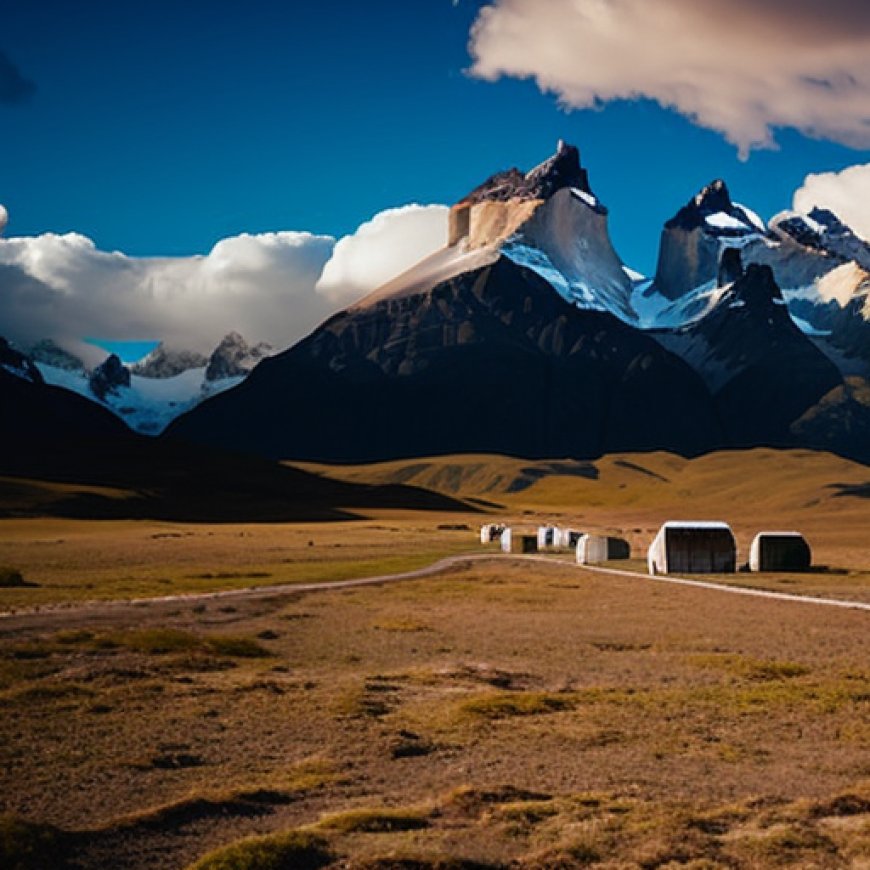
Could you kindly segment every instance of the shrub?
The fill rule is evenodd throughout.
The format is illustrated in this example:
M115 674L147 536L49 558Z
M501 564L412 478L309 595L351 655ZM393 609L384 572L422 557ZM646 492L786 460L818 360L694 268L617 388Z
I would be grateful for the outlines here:
M0 566L0 588L18 588L35 586L37 584L27 582L19 570L9 566Z
M307 832L291 831L283 834L249 838L211 852L191 866L187 870L316 870L329 864L335 858L323 839Z
M324 817L318 824L321 828L342 833L375 833L421 829L428 826L427 814L419 810L411 809L383 809L356 809Z
M577 704L572 696L540 692L503 692L469 700L462 705L461 710L465 714L488 719L498 719L516 716L527 716L553 713L573 709Z

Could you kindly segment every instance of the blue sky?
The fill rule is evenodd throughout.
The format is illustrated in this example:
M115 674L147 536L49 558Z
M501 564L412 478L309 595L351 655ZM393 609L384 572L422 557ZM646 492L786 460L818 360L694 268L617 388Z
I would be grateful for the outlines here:
M0 50L34 88L19 99L0 100L0 201L10 210L9 236L77 230L102 247L139 255L206 253L218 239L246 231L301 230L342 236L384 208L412 202L451 203L496 170L513 165L527 168L549 155L560 137L578 145L595 190L610 208L615 247L627 262L643 271L653 270L661 224L705 182L724 176L736 197L767 217L791 204L791 196L807 174L870 161L870 152L812 139L788 130L777 133L779 150L753 151L745 162L720 134L700 127L648 100L616 101L599 110L566 111L532 81L506 77L490 83L467 75L469 31L482 3L447 0L293 3L253 2L92 2L18 3L4 11Z

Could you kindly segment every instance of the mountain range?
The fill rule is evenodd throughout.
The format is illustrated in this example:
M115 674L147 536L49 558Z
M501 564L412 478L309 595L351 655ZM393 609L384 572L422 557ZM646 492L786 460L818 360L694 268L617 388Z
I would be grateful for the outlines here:
M326 322L296 345L274 356L256 348L247 358L262 357L250 373L159 349L132 373L107 360L105 397L131 390L124 381L158 373L171 380L192 371L209 372L229 388L173 408L164 437L283 459L355 462L458 452L497 452L523 456L589 458L616 451L668 450L690 456L721 448L759 446L816 447L870 462L870 305L870 246L829 211L783 212L765 224L749 207L733 202L725 182L714 181L683 205L663 227L656 274L648 280L626 268L610 241L607 209L593 191L577 148L560 142L554 155L526 173L516 168L496 173L450 209L448 245ZM33 353L40 371L65 368L43 350ZM87 385L93 394L104 387L93 373Z
M256 364L274 351L264 342L251 347L236 331L225 336L209 356L186 350L168 348L161 343L143 359L132 365L125 365L116 354L110 354L98 365L89 369L82 360L49 339L44 339L23 351L47 384L64 388L101 404L120 418L134 431L148 435L159 435L172 419L209 397L240 383Z

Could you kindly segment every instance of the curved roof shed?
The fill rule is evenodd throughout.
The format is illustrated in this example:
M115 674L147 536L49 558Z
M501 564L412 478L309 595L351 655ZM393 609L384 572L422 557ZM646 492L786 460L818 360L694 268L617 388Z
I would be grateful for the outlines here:
M715 573L732 573L736 571L737 554L735 538L729 524L722 522L694 521L671 521L663 524L649 548L648 555L649 574L662 574L679 573L692 574Z
M749 565L752 572L776 571L805 571L811 567L812 559L811 549L801 533L793 531L763 531L756 535L751 543Z
M577 543L576 548L576 560L578 564L591 564L604 562L612 560L630 559L630 545L622 538L583 534Z

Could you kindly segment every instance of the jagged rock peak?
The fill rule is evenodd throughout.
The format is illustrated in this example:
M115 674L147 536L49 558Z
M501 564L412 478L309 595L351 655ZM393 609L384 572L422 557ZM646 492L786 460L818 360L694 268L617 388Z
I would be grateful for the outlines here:
M666 228L692 229L702 225L709 216L720 213L731 215L735 209L726 183L722 179L718 179L703 188L665 224Z
M709 235L720 238L743 237L752 234L766 234L767 230L758 216L744 207L733 202L726 183L720 179L713 182L702 189L665 224L665 229L675 229L689 231L700 228Z
M788 211L776 215L771 222L771 228L774 234L782 238L788 237L804 247L831 255L844 261L853 260L866 270L870 270L870 244L860 237L831 210L815 207L807 215Z
M733 206L729 190L725 181L721 179L717 179L705 187L694 197L694 203L701 212L729 211Z
M271 355L273 348L269 344L262 342L253 347L249 346L242 336L236 332L231 332L225 336L209 358L205 375L206 381L214 381L232 377L237 377L246 375L263 359Z
M192 351L167 349L162 342L132 368L133 373L142 377L157 379L171 378L191 369L205 367L209 360L203 355Z
M506 202L512 199L547 199L559 190L565 188L575 188L592 195L586 170L581 167L579 149L559 139L556 152L546 160L526 173L516 168L496 173L462 199L460 204L468 205L486 201Z
M89 379L89 386L94 395L101 400L104 400L107 394L116 392L120 387L129 387L131 382L130 370L125 366L116 354L111 354L105 361L93 370Z
M781 290L775 279L774 272L770 266L752 263L748 265L742 276L733 283L731 290L731 305L742 302L750 310L766 309L774 305L781 306L785 314L787 311Z
M28 356L11 346L5 338L0 337L0 369L3 369L16 376L36 384L43 383L42 375Z
M85 367L84 362L78 357L61 347L51 339L43 339L31 346L28 350L28 354L33 361L69 371L83 371Z

